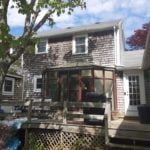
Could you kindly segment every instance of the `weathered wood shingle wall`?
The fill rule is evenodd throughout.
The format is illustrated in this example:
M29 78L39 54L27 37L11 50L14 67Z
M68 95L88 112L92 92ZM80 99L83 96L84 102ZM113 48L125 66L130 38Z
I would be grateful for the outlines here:
M146 103L150 104L150 70L145 70L144 73L145 87L145 93Z
M16 78L15 79L14 92L14 94L12 95L3 95L3 93L1 97L0 95L0 100L21 100L22 98L22 79Z
M114 36L113 30L109 30L111 31L106 31L93 33L89 33L88 36L88 54L83 54L73 55L72 52L72 40L73 36L64 37L58 38L49 38L49 50L47 54L31 54L29 55L25 54L24 57L24 69L25 81L24 98L30 97L35 98L40 98L41 94L33 91L33 76L36 75L41 75L43 70L46 68L50 68L51 66L55 66L64 65L70 63L82 62L90 64L94 64L109 66L114 66L115 62L114 40L113 34Z

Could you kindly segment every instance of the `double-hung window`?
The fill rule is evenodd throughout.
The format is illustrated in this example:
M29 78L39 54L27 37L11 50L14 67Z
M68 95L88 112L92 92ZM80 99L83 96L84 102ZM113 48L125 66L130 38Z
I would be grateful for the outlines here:
M42 76L40 75L35 75L34 78L34 92L41 92L42 86Z
M87 54L88 52L88 35L80 35L78 36L74 36L73 39L73 54Z
M14 78L6 77L3 85L3 95L14 95L14 89L15 79Z
M37 44L36 45L36 49L35 53L38 54L40 54L47 53L48 49L48 43L47 39L39 39Z

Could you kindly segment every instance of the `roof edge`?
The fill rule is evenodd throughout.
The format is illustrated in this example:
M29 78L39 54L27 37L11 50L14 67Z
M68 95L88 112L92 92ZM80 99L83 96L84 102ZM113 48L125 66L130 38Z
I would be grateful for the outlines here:
M118 26L119 29L121 24L122 26L123 21L120 19L111 21L103 22L87 25L82 26L78 26L71 28L60 29L58 30L48 32L50 31L48 31L37 33L36 37L40 38L53 37L60 37L69 35L85 33L89 32L100 31L109 30L114 28L114 26Z

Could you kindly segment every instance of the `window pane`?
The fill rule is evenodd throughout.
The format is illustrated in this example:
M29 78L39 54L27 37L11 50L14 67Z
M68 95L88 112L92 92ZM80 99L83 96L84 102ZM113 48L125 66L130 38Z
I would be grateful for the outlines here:
M91 70L82 70L81 73L82 76L92 76Z
M74 40L76 40L76 45L80 45L80 44L84 45L85 43L85 37L78 37Z
M67 75L61 75L60 79L61 91L61 100L67 100L68 96L68 84Z
M80 77L78 76L80 75L72 75L70 78L70 86L69 90L70 88L70 93L69 100L72 101L81 101L82 99L82 82Z
M85 45L76 45L76 53L84 53L85 51Z
M5 82L4 91L11 92L12 90L12 81L10 80L5 80Z
M104 94L103 85L103 80L101 79L94 79L94 83L95 87L93 88L95 88L95 92L99 94Z
M58 89L59 91L60 85L59 86L57 80L49 80L48 83L48 93L47 93L49 98L51 98L53 100L58 100L59 96Z
M105 80L105 93L107 98L113 98L113 80Z
M101 78L103 78L103 71L101 70L94 70L94 77Z
M111 78L112 80L113 76L113 72L111 71L105 71L105 78Z
M38 49L38 52L45 52L46 50L46 40L40 40L38 43L38 47L37 45Z
M42 78L37 78L37 83L36 87L37 89L41 89L42 87Z

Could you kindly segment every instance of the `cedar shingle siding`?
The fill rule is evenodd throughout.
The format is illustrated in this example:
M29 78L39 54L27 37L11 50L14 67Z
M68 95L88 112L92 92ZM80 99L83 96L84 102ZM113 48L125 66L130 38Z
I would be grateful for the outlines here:
M145 70L144 73L145 87L145 93L146 103L150 104L150 70Z
M124 72L120 71L121 72L117 71L116 76L116 86L117 90L116 88L117 94L117 101L118 111L120 112L124 112L125 110L124 94L123 83L123 73Z
M22 98L22 79L18 78L14 78L15 80L14 90L14 94L12 95L2 95L0 98L2 100L21 100Z
M88 54L81 54L73 55L72 52L72 36L63 37L59 38L54 38L48 39L49 47L48 53L46 54L25 54L24 57L24 65L25 81L24 94L24 98L30 97L35 98L40 98L41 94L33 91L33 79L34 75L40 75L45 68L49 68L52 66L56 66L70 63L83 62L90 64L95 64L109 66L114 66L115 62L114 41L114 31L112 30L108 30L110 31L105 31L93 33L89 33L88 36Z

